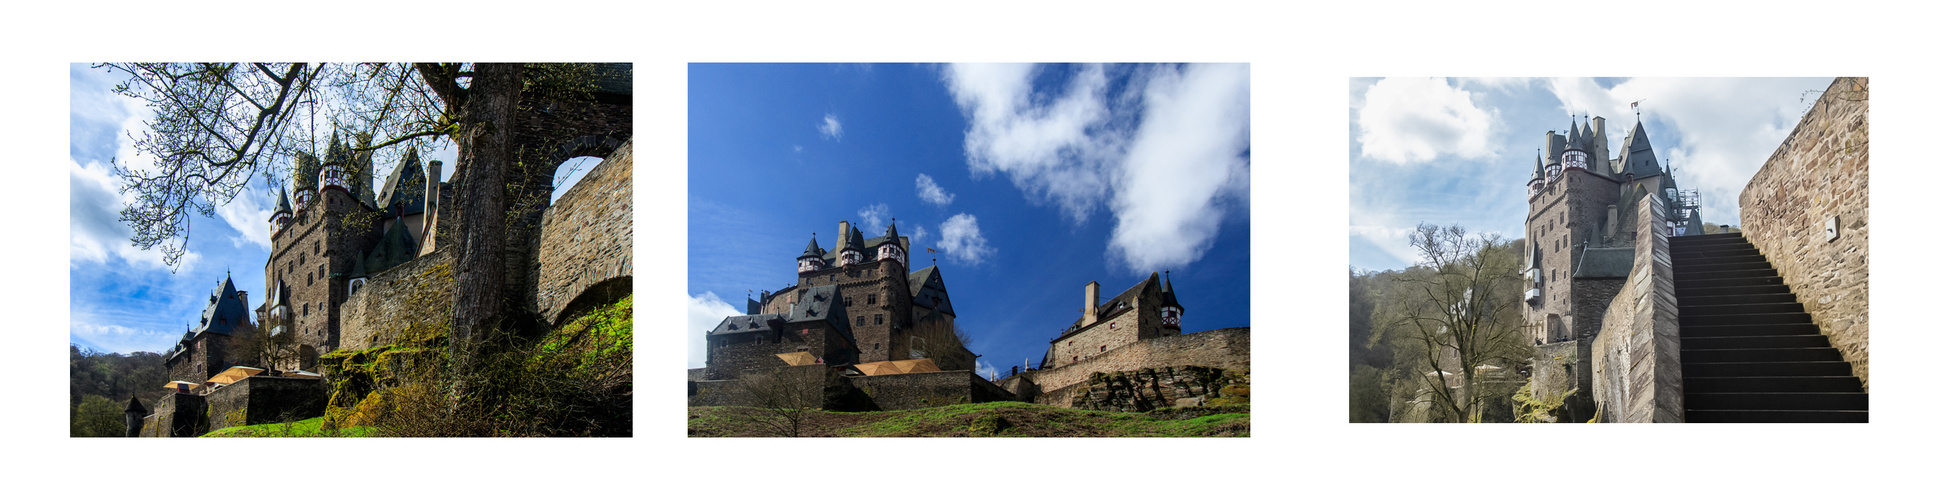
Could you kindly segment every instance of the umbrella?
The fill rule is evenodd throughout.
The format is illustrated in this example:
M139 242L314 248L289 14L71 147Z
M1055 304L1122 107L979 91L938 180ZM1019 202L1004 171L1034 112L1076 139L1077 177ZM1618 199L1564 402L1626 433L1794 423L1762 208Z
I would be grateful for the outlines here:
M780 354L775 355L791 366L798 366L815 364L816 358L812 353L804 352L796 352Z
M265 370L256 368L243 366L232 366L208 380L212 383L231 384L243 379L263 372Z

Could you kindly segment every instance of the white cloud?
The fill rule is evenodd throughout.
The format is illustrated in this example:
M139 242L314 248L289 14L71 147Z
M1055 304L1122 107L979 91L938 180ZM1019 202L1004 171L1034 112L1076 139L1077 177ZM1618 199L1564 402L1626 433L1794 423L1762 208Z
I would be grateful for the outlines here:
M925 174L918 174L916 181L918 196L925 202L939 206L945 206L951 203L956 195L944 191L932 178Z
M68 166L70 174L70 260L74 263L88 262L111 265L113 258L136 267L160 269L165 268L160 247L142 250L135 248L130 241L133 234L132 229L119 220L119 212L133 200L132 194L118 193L117 183L107 166L96 163L83 166L70 160ZM201 257L199 253L190 251L183 255L177 272L191 272Z
M697 297L689 296L688 301L689 318L688 361L689 368L701 368L705 366L706 358L706 344L705 333L715 328L724 318L744 314L741 310L726 303L711 292L706 292Z
M986 239L982 236L975 216L963 212L951 217L941 224L942 239L935 246L943 252L954 262L976 265L993 256L997 249L989 247Z
M1102 65L1085 65L1075 70L1059 93L1040 93L1030 86L1037 68L1025 65L951 65L944 76L954 98L971 122L964 143L972 174L1003 173L1034 202L1051 203L1080 225L1102 201L1117 219L1108 253L1138 272L1197 261L1215 238L1227 208L1249 206L1249 65L1239 64L1138 67L1112 96L1111 79Z
M831 113L824 115L824 123L816 128L826 137L839 141L843 134L843 128L841 123L835 115Z
M958 106L967 114L970 125L964 143L972 174L1004 173L1033 200L1053 202L1078 223L1085 221L1096 204L1104 198L1108 188L1103 169L1121 154L1123 129L1107 127L1113 115L1106 103L1109 79L1101 65L1085 65L1072 77L1060 96L1037 96L1030 86L1036 67L1029 65L986 64L958 64L949 66L943 76Z
M1368 88L1355 116L1362 156L1400 165L1429 162L1444 155L1470 159L1491 158L1497 155L1490 143L1496 112L1476 107L1471 92L1451 86L1443 78L1386 78Z
M793 147L793 151L797 153L802 152L803 148L802 146L798 145L794 145Z
M888 206L884 203L877 203L865 207L858 211L858 215L861 220L861 228L864 234L881 235L885 233L886 229L885 221L892 216Z
M929 236L926 228L920 225L916 225L913 231L908 235L912 246L918 246L923 244ZM914 247L909 250L913 253Z
M229 238L238 249L247 244L253 244L266 251L271 249L270 233L271 229L269 221L274 201L259 199L270 195L256 190L245 190L229 203L216 208L217 215L239 234Z
M1249 69L1242 65L1192 65L1180 71L1169 68L1155 70L1144 90L1145 116L1123 161L1109 204L1118 219L1108 246L1133 271L1143 272L1195 262L1211 245L1224 213L1217 200L1221 193L1249 191Z

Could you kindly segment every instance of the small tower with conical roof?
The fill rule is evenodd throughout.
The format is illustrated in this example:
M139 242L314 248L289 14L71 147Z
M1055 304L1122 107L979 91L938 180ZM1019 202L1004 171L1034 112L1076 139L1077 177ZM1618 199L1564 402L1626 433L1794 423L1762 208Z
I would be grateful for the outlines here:
M837 252L840 265L845 266L860 264L863 260L864 239L857 226L850 224L847 220L840 223L843 234L837 248Z
M1170 271L1167 270L1161 290L1161 301L1159 305L1160 317L1160 335L1176 335L1181 333L1181 319L1184 308L1178 301L1174 292L1169 275Z
M317 180L319 190L339 190L347 194L351 193L351 180L346 170L353 165L353 156L349 148L340 141L337 136L333 134Z
M818 271L824 268L824 263L823 258L824 250L818 246L817 235L811 234L810 241L804 251L797 259L797 273L802 274Z
M1562 169L1567 170L1586 170L1589 165L1588 155L1586 151L1587 147L1579 128L1571 117L1571 128L1562 155Z
M891 224L887 228L884 242L878 246L876 259L882 261L894 261L900 263L905 271L908 265L906 258L906 249L902 247L902 243L893 220L891 220Z
M295 164L293 177L295 210L299 212L304 210L314 202L316 197L319 163L315 156L305 152L296 152L295 157Z
M290 205L288 189L284 188L279 190L278 203L271 217L270 221L272 224L272 234L279 232L289 225L293 211Z

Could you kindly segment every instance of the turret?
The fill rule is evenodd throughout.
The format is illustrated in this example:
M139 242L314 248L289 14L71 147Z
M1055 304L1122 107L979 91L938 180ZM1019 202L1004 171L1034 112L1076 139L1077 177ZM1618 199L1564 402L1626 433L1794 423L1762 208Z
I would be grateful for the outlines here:
M824 263L821 256L825 253L819 246L815 235L811 235L810 241L803 253L797 259L797 272L802 274L822 270ZM755 314L751 312L747 314Z
M905 269L908 265L906 259L906 249L902 248L899 236L892 218L886 232L885 242L877 248L877 260L884 261L892 260L901 263Z
M1169 334L1177 334L1181 332L1181 318L1184 308L1177 300L1169 276L1169 272L1167 269L1161 291L1160 313L1162 329L1167 330Z
M1528 183L1529 189L1528 196L1531 199L1540 194L1546 184L1544 174L1544 170L1539 153L1537 151L1537 158L1530 181Z
M1544 172L1546 178L1551 183L1557 180L1562 169L1561 160L1561 152L1565 147L1565 138L1552 131L1547 131L1546 150Z
M840 225L844 234L837 248L839 261L841 266L855 265L861 263L863 258L862 252L864 241L858 228L850 224L846 221L842 221Z
M351 195L351 180L345 170L354 165L353 156L348 148L333 135L318 178L319 190L335 189Z
M1562 156L1562 166L1564 170L1586 170L1588 166L1588 157L1584 144L1584 138L1580 134L1579 130L1571 117L1571 129Z
M288 226L292 214L292 210L290 204L288 190L286 188L279 190L278 203L270 219L272 223L272 234L279 231Z

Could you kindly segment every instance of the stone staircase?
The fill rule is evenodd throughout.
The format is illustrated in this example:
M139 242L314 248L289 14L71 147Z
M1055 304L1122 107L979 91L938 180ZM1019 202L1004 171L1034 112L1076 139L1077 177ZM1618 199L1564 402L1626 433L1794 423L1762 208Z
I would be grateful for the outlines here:
M1685 418L1686 422L1868 422L1868 395L1848 364L1819 330L1773 267L1740 233L1668 238L1680 318Z

